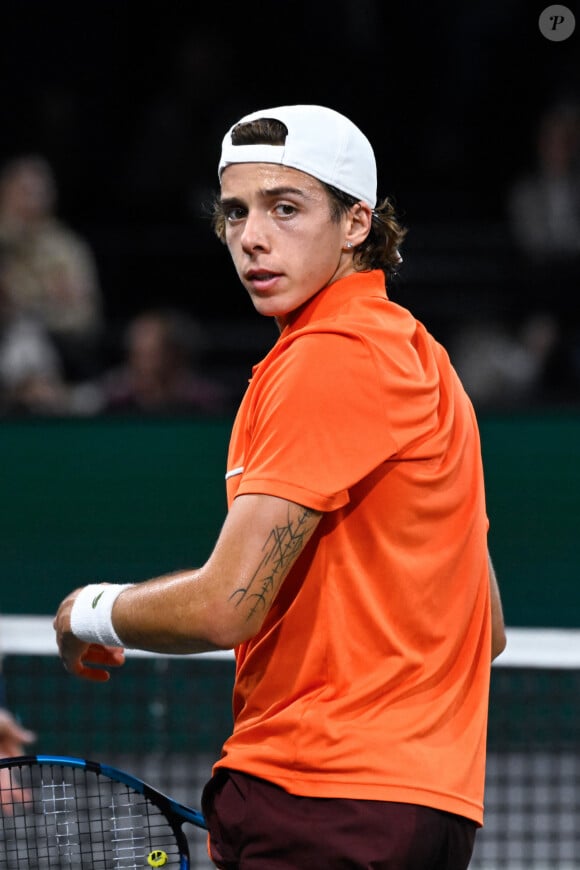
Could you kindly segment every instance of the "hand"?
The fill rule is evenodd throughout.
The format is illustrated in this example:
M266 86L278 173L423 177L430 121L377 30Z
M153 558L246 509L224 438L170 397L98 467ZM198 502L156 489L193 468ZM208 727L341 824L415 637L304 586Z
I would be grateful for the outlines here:
M36 739L36 735L32 731L21 726L9 711L0 709L0 756L5 758L18 756L24 754L24 744L32 742Z
M32 794L28 789L24 789L14 784L14 773L8 768L4 768L0 770L0 811L5 815L9 816L13 815L13 810L15 803L23 804L32 800Z
M31 731L21 726L7 710L0 710L0 757L14 757L24 754L24 745L35 740L37 736ZM30 793L26 790L15 786L9 769L0 769L0 810L7 815L11 815L14 803L23 803L31 799Z
M52 623L57 635L57 643L62 661L66 670L75 675L92 681L103 682L111 679L108 668L122 666L125 660L124 650L119 647L111 647L98 644L90 644L75 637L71 630L71 610L79 589L77 589L63 600Z

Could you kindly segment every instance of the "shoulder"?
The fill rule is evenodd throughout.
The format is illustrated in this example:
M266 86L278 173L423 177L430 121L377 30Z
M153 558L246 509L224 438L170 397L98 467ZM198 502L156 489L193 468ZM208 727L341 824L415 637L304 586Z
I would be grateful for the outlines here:
M39 235L39 242L45 246L52 249L82 257L91 256L91 250L88 241L83 238L78 232L59 220L54 219L46 223Z
M372 351L367 337L353 328L319 324L316 329L303 330L293 335L281 345L280 351L273 365L273 372L277 370L285 379L297 378L304 384L313 385L320 381L329 388L333 386L332 377L344 377L346 372L360 373L372 365Z

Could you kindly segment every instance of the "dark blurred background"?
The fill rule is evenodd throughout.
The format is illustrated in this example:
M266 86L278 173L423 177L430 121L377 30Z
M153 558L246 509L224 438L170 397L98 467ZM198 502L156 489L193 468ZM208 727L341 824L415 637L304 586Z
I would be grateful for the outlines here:
M90 378L123 363L126 327L137 314L152 307L171 307L194 318L206 336L199 356L207 373L226 384L235 400L250 366L269 346L276 332L255 314L235 275L226 251L210 231L206 208L217 185L216 167L222 135L242 114L260 107L296 102L323 103L347 114L367 133L375 148L379 169L379 194L392 196L408 232L402 268L391 289L392 297L410 307L449 348L479 405L575 402L580 398L580 340L578 292L580 229L580 132L577 110L580 94L580 25L566 41L549 41L539 32L538 17L547 4L521 0L421 2L414 0L326 0L230 3L115 0L23 0L4 4L0 40L0 163L28 153L41 154L51 165L58 190L58 218L85 239L95 255L105 320ZM549 230L521 227L537 200L528 189L545 172L571 199L567 244L542 245ZM547 118L564 117L570 159L548 170L542 148L564 148L542 131ZM484 386L476 380L501 357L503 370L491 372ZM76 383L85 377L73 368L64 375Z

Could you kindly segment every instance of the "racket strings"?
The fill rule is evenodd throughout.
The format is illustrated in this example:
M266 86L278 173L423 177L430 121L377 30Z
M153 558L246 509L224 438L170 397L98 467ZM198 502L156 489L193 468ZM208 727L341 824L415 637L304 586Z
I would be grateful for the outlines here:
M76 803L75 794L70 783L63 782L59 783L51 781L46 782L41 778L41 789L40 798L43 815L49 828L54 827L57 850L58 854L68 857L72 857L74 851L78 845L78 826L74 824Z
M24 766L10 769L10 785L2 788L2 808L0 812L0 870L12 870L16 867L38 868L44 870L55 868L76 868L85 870L137 870L153 866L149 861L151 854L163 854L163 868L183 867L182 858L175 833L163 812L145 796L126 785L87 769L51 764L35 770Z
M110 818L111 843L114 853L117 868L135 868L142 866L148 853L147 842L145 831L153 828L148 812L143 816L143 809L148 810L146 802L136 804L135 793L126 788L117 795L113 794L111 801L107 806L110 811ZM131 864L127 862L141 860L140 864Z

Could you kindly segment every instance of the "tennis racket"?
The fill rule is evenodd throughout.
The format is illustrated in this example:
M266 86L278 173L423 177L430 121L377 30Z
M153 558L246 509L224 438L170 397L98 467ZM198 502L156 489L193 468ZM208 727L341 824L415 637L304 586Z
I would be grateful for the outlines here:
M4 771L0 801L0 869L7 870L22 868L77 868L89 870L135 870L139 868L191 868L188 842L182 826L186 822L200 828L206 828L203 816L199 811L180 804L137 778L105 764L66 756L37 755L0 759L0 770Z

